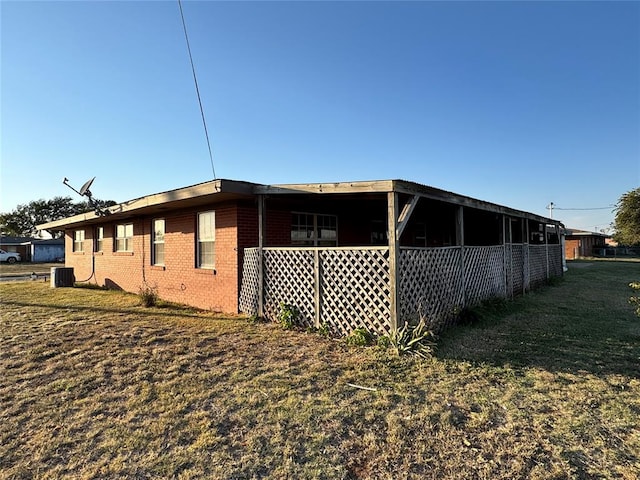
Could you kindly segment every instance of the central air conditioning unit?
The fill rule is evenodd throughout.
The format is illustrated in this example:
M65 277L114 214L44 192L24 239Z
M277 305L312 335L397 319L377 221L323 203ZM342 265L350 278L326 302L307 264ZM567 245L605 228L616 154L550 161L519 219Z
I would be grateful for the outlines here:
M75 281L74 270L72 267L51 267L51 288L68 287L73 287Z

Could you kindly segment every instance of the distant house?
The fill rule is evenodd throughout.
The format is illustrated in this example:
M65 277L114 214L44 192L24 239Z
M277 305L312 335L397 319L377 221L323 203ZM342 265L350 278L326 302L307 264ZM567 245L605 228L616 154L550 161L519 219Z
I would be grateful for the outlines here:
M580 258L589 257L599 254L599 250L606 246L606 241L610 236L602 233L566 228L565 231L565 256L567 260L572 260Z
M22 261L33 262L55 262L64 259L65 254L64 247L64 239L41 239L30 237L22 237L0 236L0 248L6 251L20 253Z
M561 223L548 218L407 181L398 180L284 185L266 185L230 180L218 180L138 198L109 208L110 214L102 217L90 212L38 226L42 229L59 228L65 230L66 266L74 268L76 278L137 293L142 285L156 287L162 299L223 312L257 314L276 320L283 302L299 309L301 324L311 326L328 325L335 333L346 334L360 325L379 333L389 333L407 321L424 318L437 327L447 324L461 309L490 297L508 297L527 291L551 277L562 275Z

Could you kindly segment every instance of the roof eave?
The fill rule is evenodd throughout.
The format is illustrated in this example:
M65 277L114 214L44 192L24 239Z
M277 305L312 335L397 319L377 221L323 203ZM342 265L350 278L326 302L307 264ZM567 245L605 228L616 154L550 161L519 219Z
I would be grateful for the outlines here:
M116 219L129 217L133 215L157 212L171 208L185 208L191 206L197 206L208 203L229 198L252 197L256 184L240 181L220 179L191 186L150 195L130 200L107 208L107 215L99 215L94 212L88 212L58 220L37 225L37 230L51 230L62 229L88 223L95 223L106 218Z

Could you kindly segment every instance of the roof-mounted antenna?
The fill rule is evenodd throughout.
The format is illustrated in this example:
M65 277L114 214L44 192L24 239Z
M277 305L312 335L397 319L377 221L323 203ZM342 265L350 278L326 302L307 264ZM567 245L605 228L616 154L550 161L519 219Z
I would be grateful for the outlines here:
M96 177L94 177L83 184L79 191L77 190L68 183L69 179L65 177L62 183L81 196L86 196L89 204L94 210L95 214L99 216L105 216L111 213L107 208L101 208L99 201L94 199L90 190L92 184Z

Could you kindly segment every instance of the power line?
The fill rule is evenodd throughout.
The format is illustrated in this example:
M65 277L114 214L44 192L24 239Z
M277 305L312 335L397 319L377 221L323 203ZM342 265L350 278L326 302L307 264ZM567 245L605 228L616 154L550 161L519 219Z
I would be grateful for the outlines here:
M605 207L584 208L568 208L556 207L555 204L552 208L556 210L560 210L569 211L573 210L574 211L578 211L599 210L605 210L610 209L615 207L613 205Z
M214 165L211 147L204 113L200 94L193 60L189 42L185 20L184 18L181 0L178 0L178 3L188 52L193 76L196 92L204 128L212 170L214 180L217 179Z

